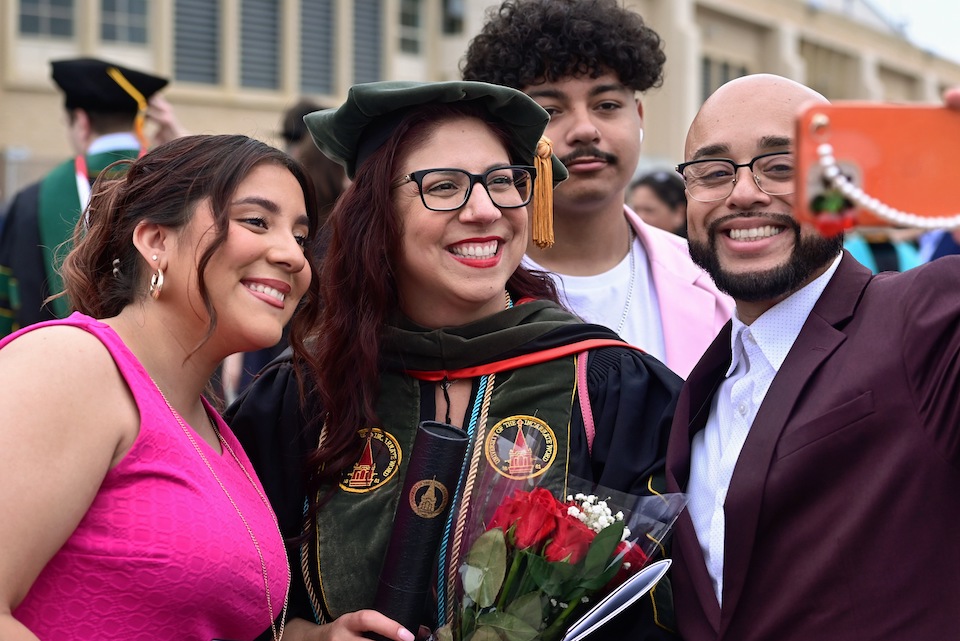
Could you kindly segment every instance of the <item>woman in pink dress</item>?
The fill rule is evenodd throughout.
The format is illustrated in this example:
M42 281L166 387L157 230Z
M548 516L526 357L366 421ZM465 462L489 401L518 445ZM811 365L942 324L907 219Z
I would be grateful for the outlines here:
M279 150L243 136L189 136L163 145L125 167L121 178L101 176L63 267L65 292L75 312L68 318L27 327L0 342L0 593L0 638L104 641L250 639L265 631L280 639L289 584L288 564L276 519L245 453L202 393L225 355L273 346L298 305L302 306L290 336L295 345L316 321L318 306L311 251L319 225L310 186L300 166Z

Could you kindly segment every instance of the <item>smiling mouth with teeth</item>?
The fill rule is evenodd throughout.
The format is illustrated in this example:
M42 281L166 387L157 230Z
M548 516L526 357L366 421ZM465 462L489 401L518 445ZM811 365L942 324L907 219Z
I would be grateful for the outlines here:
M267 295L275 299L281 303L285 301L285 294L273 288L257 283L245 283L245 286L252 291Z
M733 240L743 241L758 240L771 237L779 234L785 231L783 227L767 225L766 226L744 229L731 229L726 234Z
M472 259L487 259L495 257L498 251L499 243L496 239L481 243L462 243L450 247L449 252L458 257Z

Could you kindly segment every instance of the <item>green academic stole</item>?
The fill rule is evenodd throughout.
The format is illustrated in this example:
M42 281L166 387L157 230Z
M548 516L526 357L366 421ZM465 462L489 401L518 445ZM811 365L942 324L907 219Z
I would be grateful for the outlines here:
M569 462L569 430L576 385L575 355L568 356L482 377L467 427L471 439L442 549L438 583L448 584L456 575L463 553L462 542L469 534L471 508L485 509L496 507L485 503L491 486L529 489L534 484L551 489L557 495L565 493ZM319 512L309 554L309 580L325 614L335 618L344 613L372 607L400 493L420 417L420 382L404 373L384 373L377 410L385 425L358 429L358 437L366 443L356 464L344 474L334 496Z
M56 166L40 183L38 220L40 247L46 272L47 291L52 295L62 292L63 286L59 271L66 252L61 246L70 241L82 208L77 188L77 179L74 159ZM139 153L138 149L105 152L86 156L88 175L92 179L110 164L118 160L136 158ZM69 313L67 300L62 297L51 302L52 311L59 317L66 317Z

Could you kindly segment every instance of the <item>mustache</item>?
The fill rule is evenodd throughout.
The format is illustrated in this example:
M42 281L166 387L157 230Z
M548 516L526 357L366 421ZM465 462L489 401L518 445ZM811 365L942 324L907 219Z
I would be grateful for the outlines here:
M729 214L716 218L707 225L707 230L709 237L715 236L719 227L728 222L734 220L752 219L761 218L783 226L791 230L799 237L801 229L799 223L790 215L778 213L772 213L756 212L754 213L737 213Z
M616 156L607 152L604 152L594 146L577 147L568 154L560 158L561 162L566 166L571 162L577 159L587 157L594 158L598 158L610 164L615 164L619 161Z

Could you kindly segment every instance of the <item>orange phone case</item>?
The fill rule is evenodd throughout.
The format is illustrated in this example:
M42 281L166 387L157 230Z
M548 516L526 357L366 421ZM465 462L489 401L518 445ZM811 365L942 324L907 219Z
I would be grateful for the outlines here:
M827 180L821 167L818 147L824 144L832 146L834 157L843 175L870 197L899 211L917 215L926 219L956 216L960 211L960 111L940 106L899 105L856 102L841 102L827 105L816 105L803 109L797 120L797 175L796 210L800 219L813 224L824 234L833 234L853 226L896 226L892 222L857 204L856 199L846 197Z

